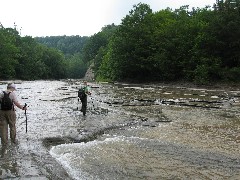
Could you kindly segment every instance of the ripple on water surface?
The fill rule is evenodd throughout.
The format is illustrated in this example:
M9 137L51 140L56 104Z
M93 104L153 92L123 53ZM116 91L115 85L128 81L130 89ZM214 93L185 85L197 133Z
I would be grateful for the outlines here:
M68 171L74 178L79 179L140 179L138 178L155 179L184 179L188 177L191 179L225 179L239 173L239 159L235 159L221 155L208 152L203 152L186 146L182 146L170 143L141 138L129 137L115 137L111 138L107 138L102 141L94 141L86 143L68 144L59 145L52 148L50 152L52 156L56 158Z

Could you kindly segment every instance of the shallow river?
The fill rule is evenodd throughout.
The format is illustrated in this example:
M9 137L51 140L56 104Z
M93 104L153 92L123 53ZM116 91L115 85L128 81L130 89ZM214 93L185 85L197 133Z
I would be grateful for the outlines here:
M63 81L16 81L20 102L29 104L26 116L22 110L17 109L17 131L18 145L9 145L8 150L0 159L0 179L110 179L223 179L240 179L240 91L237 87L233 88L217 88L209 89L157 84L144 85L128 84L88 83L91 87L92 95L88 97L88 108L87 115L83 116L79 110L81 106L77 98L77 91L82 81L70 80ZM0 89L4 90L6 86L5 82L1 82ZM26 118L27 120L27 133L26 130Z

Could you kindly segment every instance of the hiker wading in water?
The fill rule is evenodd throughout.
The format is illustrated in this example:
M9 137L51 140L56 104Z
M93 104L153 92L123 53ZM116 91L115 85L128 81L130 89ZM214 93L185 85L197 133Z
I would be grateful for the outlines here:
M91 95L90 88L87 83L87 81L84 81L83 87L80 88L78 92L78 97L80 98L82 105L82 106L80 111L82 111L84 116L86 115L87 103L87 95Z
M8 124L10 129L10 135L11 141L14 145L16 142L16 117L15 106L23 110L26 110L27 108L26 106L22 105L18 102L17 97L14 91L16 90L16 88L15 84L11 83L7 85L7 90L5 91L0 92L0 104L1 102L0 109L0 131L1 143L3 151L5 150L8 144Z

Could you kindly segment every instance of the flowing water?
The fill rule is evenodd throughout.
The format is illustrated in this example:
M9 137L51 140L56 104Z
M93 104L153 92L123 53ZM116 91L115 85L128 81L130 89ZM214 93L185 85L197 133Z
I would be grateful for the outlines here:
M7 150L0 159L0 179L105 179L211 179L240 179L240 105L239 101L240 93L239 88L195 88L180 86L174 86L158 84L141 85L137 84L124 84L90 83L92 95L88 97L88 108L87 115L83 116L79 110L81 106L76 96L82 81L72 80L64 80L60 81L17 81L17 93L21 102L29 104L26 116L22 110L17 109L17 131L18 145L10 145ZM6 86L5 82L1 82L0 89L4 90ZM26 134L26 118L28 130Z

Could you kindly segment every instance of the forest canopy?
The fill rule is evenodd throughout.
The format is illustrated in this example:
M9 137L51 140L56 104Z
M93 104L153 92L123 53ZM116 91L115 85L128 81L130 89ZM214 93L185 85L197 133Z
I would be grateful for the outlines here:
M136 81L140 82L153 81L180 81L178 80L191 81L203 84L215 81L239 81L240 71L240 9L239 0L231 0L223 1L217 0L213 7L197 8L189 9L189 6L183 6L178 9L173 10L169 8L155 12L153 12L149 5L140 3L133 6L133 9L122 20L121 24L117 26L113 24L103 27L101 31L89 37L73 36L66 36L44 37L33 38L29 36L21 37L15 28L4 28L1 24L0 29L0 79L9 79L13 78L22 79L48 79L71 78L82 78L90 65L93 64L96 79L100 81Z
M102 80L124 81L128 80L147 81L176 81L180 80L191 81L198 83L208 83L214 81L239 81L240 71L240 11L239 0L234 1L217 1L213 8L208 7L202 8L194 8L190 10L187 5L174 10L168 8L154 13L147 4L137 4L122 21L116 31L110 39L108 44L104 47L104 53L100 50L96 56L102 56L96 60L102 65L96 70L97 79Z
M14 28L5 28L0 24L0 61L1 59L0 68L0 79L22 79L26 80L39 79L56 79L63 78L66 72L65 69L64 58L63 54L59 51L55 49L46 47L36 42L33 38L29 36L21 37L18 31Z

